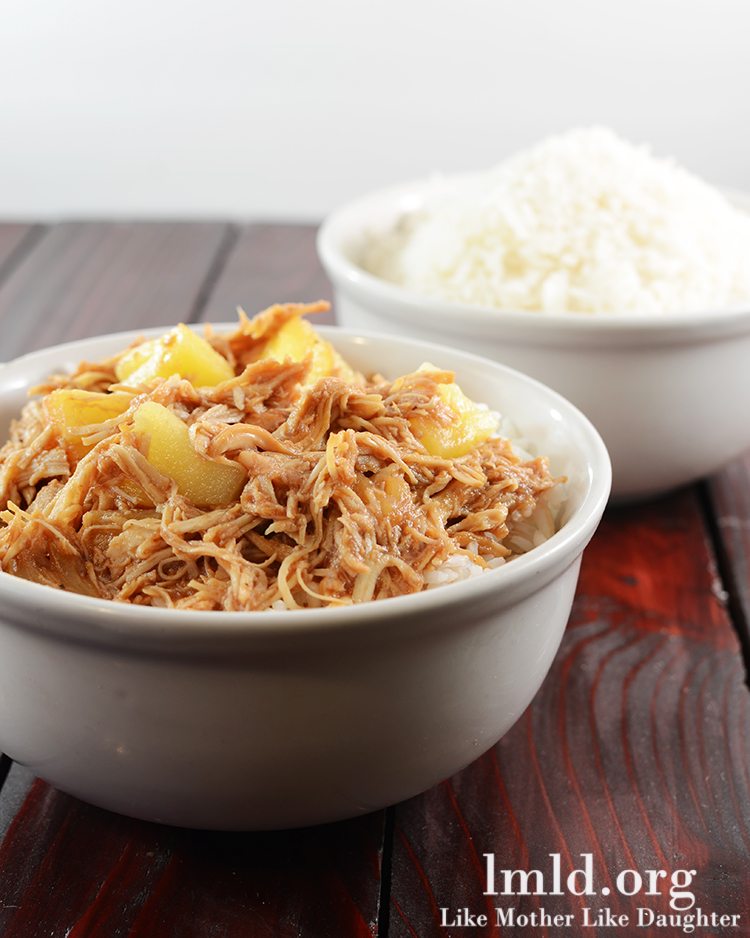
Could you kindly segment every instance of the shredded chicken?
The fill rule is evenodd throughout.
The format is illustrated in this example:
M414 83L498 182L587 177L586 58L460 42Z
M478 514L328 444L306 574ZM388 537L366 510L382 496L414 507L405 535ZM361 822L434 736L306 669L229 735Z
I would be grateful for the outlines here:
M379 376L325 377L308 386L301 384L310 369L310 356L298 363L261 358L265 341L291 317L325 307L320 303L311 307L277 306L250 320L242 314L237 331L226 337L207 332L208 342L233 366L235 377L214 387L198 388L175 375L139 387L126 414L86 429L87 453L76 453L46 417L43 397L27 404L0 452L0 567L10 573L64 590L138 604L200 610L254 610L344 605L424 590L427 574L461 553L481 568L514 556L513 527L529 517L555 483L543 458L520 462L507 439L490 438L459 459L433 457L412 431L415 414L447 420L437 389L439 380L452 380L451 373L417 372L391 383ZM246 479L238 499L222 508L199 508L178 491L175 482L148 463L143 441L133 429L133 413L146 400L166 406L189 426L192 446L207 458L241 467ZM73 374L55 376L34 392L43 395L61 387L103 392L120 389L115 370L121 355L107 361L81 364Z

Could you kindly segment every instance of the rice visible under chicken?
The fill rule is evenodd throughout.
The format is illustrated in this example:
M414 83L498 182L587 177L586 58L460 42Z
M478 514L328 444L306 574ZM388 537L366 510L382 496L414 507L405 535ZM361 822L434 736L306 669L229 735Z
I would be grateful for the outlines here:
M237 331L227 336L208 335L210 343L231 365L236 377L212 387L197 387L175 375L138 388L126 413L86 429L87 454L77 455L46 417L43 399L32 400L12 427L9 440L0 451L0 567L9 573L61 589L131 603L200 610L255 610L349 604L416 592L497 566L529 550L555 532L561 491L542 457L521 461L506 438L489 438L458 459L433 457L414 433L414 417L449 420L438 394L438 383L453 380L450 372L420 371L391 382L379 376L330 376L301 387L311 360L279 362L262 356L264 344L290 317L322 307L275 306L252 320L242 316ZM133 430L133 415L146 400L162 404L187 423L195 450L211 459L243 468L246 478L239 497L229 505L209 509L198 507L146 459L143 440ZM72 375L55 375L38 393L65 387L107 392L121 387L114 372L121 355L103 362L82 364Z

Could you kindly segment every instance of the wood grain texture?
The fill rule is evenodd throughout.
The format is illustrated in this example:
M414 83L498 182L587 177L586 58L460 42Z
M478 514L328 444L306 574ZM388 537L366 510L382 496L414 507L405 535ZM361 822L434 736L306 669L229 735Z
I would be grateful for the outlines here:
M750 452L738 459L709 481L707 485L709 514L715 524L720 545L722 569L730 596L734 617L742 636L746 661L750 664Z
M0 223L0 282L12 270L25 251L31 248L36 239L44 232L42 226L19 223Z
M307 938L374 935L379 905L384 813L315 830L259 835L215 835L170 829L122 818L84 804L37 781L23 768L14 764L0 792L0 934L5 938L93 938L195 936L303 936ZM6 357L66 338L198 318L212 288L231 291L237 282L237 256L225 279L220 276L235 234L225 225L99 224L64 225L51 229L18 264L0 288L0 315ZM255 250L267 260L275 257L286 241L271 229L254 235ZM252 278L261 295L278 296L281 265L271 270L271 286L263 280L264 264L259 264ZM309 245L309 233L297 242Z
M218 281L208 301L202 318L211 321L234 321L236 306L242 306L249 315L278 302L308 302L320 299L331 299L331 287L317 259L315 248L315 227L306 225L258 225L248 225L242 229ZM315 317L318 323L333 322L332 314Z
M72 339L109 332L196 319L198 303L229 230L225 224L147 223L68 223L50 228L0 285L0 321L4 329L0 356L6 360L24 352Z
M370 815L355 821L304 830L253 835L198 832L164 827L117 816L58 793L23 770L13 769L9 790L26 789L23 800L0 845L0 934L5 938L170 938L253 938L257 936L310 936L371 938L377 923L382 815Z
M688 492L637 508L610 510L586 553L572 619L551 673L523 718L498 745L463 772L424 795L397 807L392 861L390 938L463 934L439 928L441 906L491 913L494 906L580 914L583 897L484 897L483 853L495 853L497 869L550 869L550 853L560 852L564 871L581 866L581 853L592 853L595 877L613 895L592 897L586 904L632 914L639 904L668 912L668 894L644 900L617 895L614 879L622 869L697 869L694 891L702 908L741 915L745 928L730 933L750 935L750 702L736 638L718 592L713 561L695 494ZM528 929L487 927L471 934L529 935ZM637 931L590 930L586 934L644 934ZM541 927L532 934L565 934Z

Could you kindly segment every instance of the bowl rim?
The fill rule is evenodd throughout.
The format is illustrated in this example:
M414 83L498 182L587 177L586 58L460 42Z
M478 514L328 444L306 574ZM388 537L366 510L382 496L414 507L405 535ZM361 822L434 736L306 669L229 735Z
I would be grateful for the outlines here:
M61 622L76 620L77 638L117 642L118 637L154 638L157 642L169 633L169 641L202 639L214 644L217 638L244 636L277 636L327 634L400 619L427 617L436 609L454 608L485 600L498 589L509 595L509 606L526 586L545 583L577 559L598 526L611 490L611 464L605 444L590 420L561 394L519 371L480 356L443 345L371 331L319 325L316 330L334 341L336 336L409 346L433 359L443 354L459 358L459 366L504 374L525 385L567 421L574 421L588 448L585 460L587 486L579 506L559 531L539 546L509 563L465 580L421 592L347 606L297 610L219 611L185 610L133 605L59 590L0 571L0 600L14 612L34 612L36 625L23 625L43 631L65 632ZM71 341L22 355L0 366L0 379L7 368L54 357L63 364L68 353L86 357L84 346L121 339L123 344L137 337L161 336L170 325L108 334ZM236 323L206 323L217 330L236 328ZM203 323L190 324L191 329L199 328Z
M341 205L326 216L318 230L316 244L320 261L335 284L345 284L359 293L373 297L385 304L398 306L415 314L430 313L437 327L459 320L461 327L486 328L501 335L504 327L535 334L553 331L581 335L631 335L638 332L645 337L675 337L691 330L718 332L741 329L750 330L750 302L718 309L659 314L550 312L512 309L470 304L423 294L383 279L369 272L350 259L343 246L348 228L356 229L349 237L365 237L371 215L392 203L392 223L415 209L431 188L482 174L476 173L436 174L373 190ZM750 194L730 189L718 189L733 203L750 212ZM403 208L404 201L414 203L410 209ZM443 322L435 322L435 314L443 318Z

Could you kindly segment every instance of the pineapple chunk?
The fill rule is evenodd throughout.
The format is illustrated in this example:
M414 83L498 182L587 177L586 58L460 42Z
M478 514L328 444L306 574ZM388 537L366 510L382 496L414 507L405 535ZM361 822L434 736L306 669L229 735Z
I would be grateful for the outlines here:
M302 387L310 386L321 378L336 374L347 380L354 380L355 374L330 343L320 337L306 320L297 317L287 321L270 340L265 347L264 356L282 362L288 359L294 362L300 362L310 353L312 357L311 367Z
M240 466L223 463L208 458L197 452L191 442L187 425L178 417L162 405L148 400L136 410L133 425L136 433L147 439L145 455L153 467L175 481L179 492L199 507L210 508L226 505L237 499L247 478L246 473Z
M125 392L102 393L76 389L57 389L48 394L44 400L44 404L49 420L74 454L81 458L93 447L83 443L82 436L78 429L102 423L120 415L127 410L132 400L132 395Z
M455 417L449 422L432 420L419 416L413 417L411 421L412 431L431 455L439 458L454 459L465 455L497 432L498 419L493 413L471 401L456 383L446 384L438 384L438 396ZM428 364L423 364L418 371L439 370Z
M129 351L121 358L116 367L116 374L119 381L137 387L155 377L166 378L176 374L189 381L196 387L214 386L234 377L233 369L223 356L218 353L209 343L183 324L179 325L160 338L147 341Z

